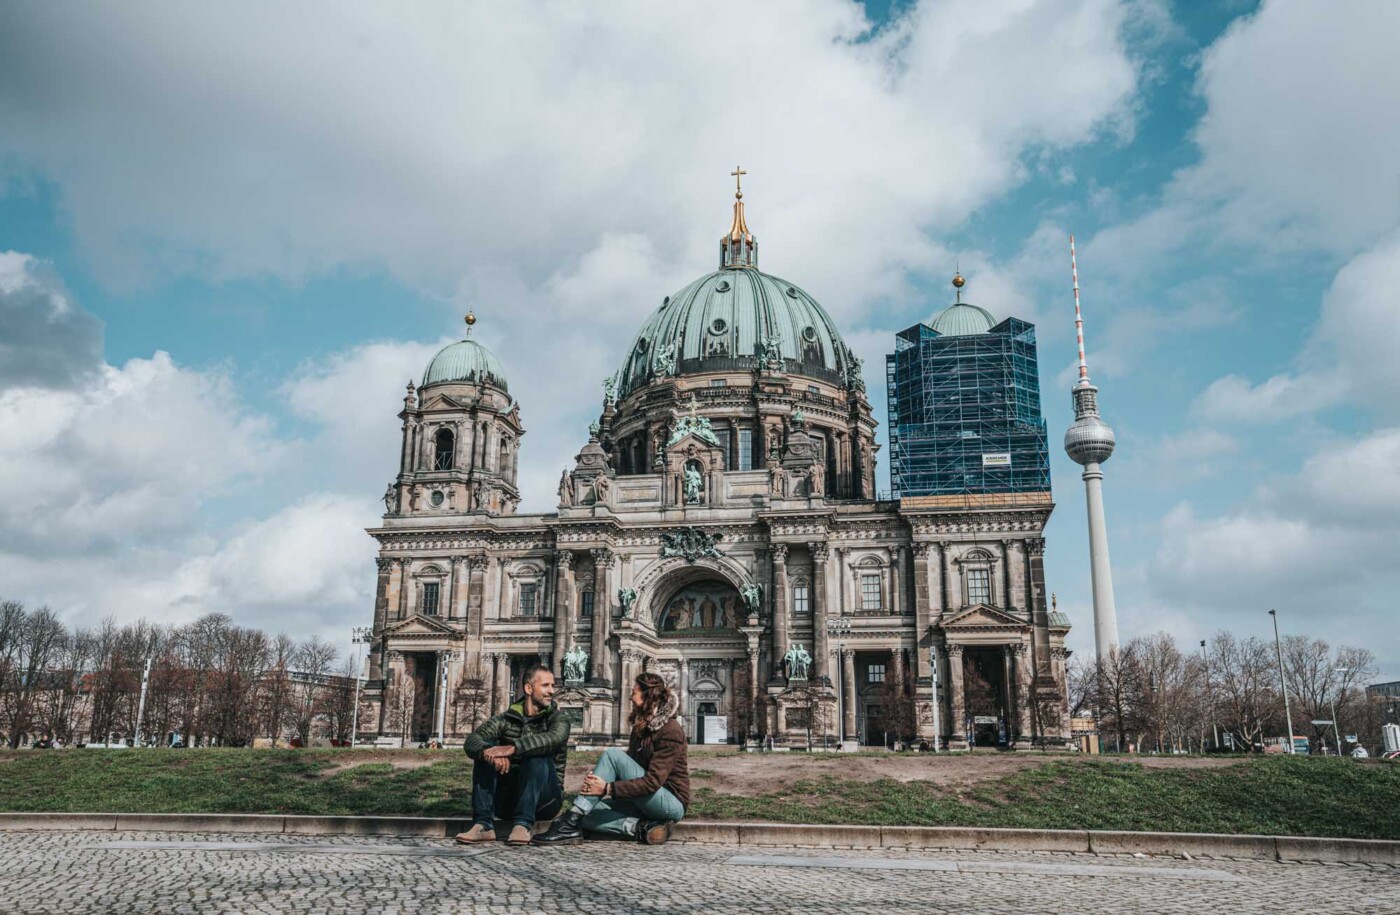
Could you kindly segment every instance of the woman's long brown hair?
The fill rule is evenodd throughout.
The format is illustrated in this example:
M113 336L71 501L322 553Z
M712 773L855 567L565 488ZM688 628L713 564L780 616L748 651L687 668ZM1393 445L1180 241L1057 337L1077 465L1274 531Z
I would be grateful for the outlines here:
M633 734L640 734L646 729L652 718L669 700L670 692L663 678L656 674L647 672L640 674L634 682L643 692L643 704L639 707L633 707L628 720Z

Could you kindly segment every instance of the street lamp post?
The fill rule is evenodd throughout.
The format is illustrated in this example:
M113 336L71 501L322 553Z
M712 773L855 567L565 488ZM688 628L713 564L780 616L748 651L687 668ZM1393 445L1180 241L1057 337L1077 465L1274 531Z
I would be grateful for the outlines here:
M844 750L844 646L843 637L851 632L851 623L848 617L835 617L827 619L826 624L828 635L836 637L837 675L838 707L838 738L841 746Z
M352 731L350 741L351 749L356 745L360 693L363 676L363 665L358 648L354 647L355 666L354 675L355 679L354 700L352 712ZM352 632L352 646L363 644L367 645L371 642L372 632L372 627L353 627Z
M444 729L445 725L446 701L449 678L448 674L451 658L451 652L445 650L438 653L439 686L437 707L437 721L438 741L440 745L444 743L445 737Z
M1203 667L1212 721L1213 739L1213 746L1218 752L1220 743L1213 692L1210 681L1209 672L1209 663L1206 640L1201 640L1200 644L1203 662Z
M136 723L134 744L136 748L140 748L142 737L142 729L150 675L152 663L152 659L148 656L143 670L138 708L138 714Z
M1268 612L1273 621L1276 646L1276 652L1280 682L1285 708L1286 722L1288 731L1286 745L1288 754L1295 754L1296 750L1293 737L1293 729L1291 721L1291 711L1281 652L1281 644L1278 627L1276 610L1271 608Z
M1335 697L1335 693L1329 692L1329 697L1332 716L1332 721L1336 743L1337 755L1342 757L1342 742L1336 710ZM1351 669L1346 667L1333 668L1333 672L1344 674L1349 673Z

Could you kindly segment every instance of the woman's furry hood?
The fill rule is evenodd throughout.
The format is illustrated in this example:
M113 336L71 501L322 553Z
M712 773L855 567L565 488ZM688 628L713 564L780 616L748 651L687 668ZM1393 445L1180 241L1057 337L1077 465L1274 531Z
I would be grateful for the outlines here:
M673 691L668 691L667 699L648 720L647 727L652 732L658 731L678 715L680 702L677 694Z

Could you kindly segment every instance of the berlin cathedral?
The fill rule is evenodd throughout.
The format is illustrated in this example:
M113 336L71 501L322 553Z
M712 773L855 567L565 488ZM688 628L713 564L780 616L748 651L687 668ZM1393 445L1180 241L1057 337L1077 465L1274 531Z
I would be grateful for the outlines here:
M876 429L858 360L825 309L802 287L763 272L738 191L731 226L721 239L717 268L663 299L638 330L617 373L606 382L603 409L559 482L556 512L519 515L518 463L529 407L512 399L504 366L470 334L437 353L403 399L400 473L385 493L383 524L369 531L380 547L361 732L410 741L459 738L516 697L521 672L541 662L556 671L559 702L580 745L623 744L631 681L644 670L660 673L678 690L685 729L693 742L802 747L844 745L949 747L1059 745L1069 737L1065 685L1067 618L1048 605L1043 570L1043 529L1054 506L1049 491L883 497L876 495Z

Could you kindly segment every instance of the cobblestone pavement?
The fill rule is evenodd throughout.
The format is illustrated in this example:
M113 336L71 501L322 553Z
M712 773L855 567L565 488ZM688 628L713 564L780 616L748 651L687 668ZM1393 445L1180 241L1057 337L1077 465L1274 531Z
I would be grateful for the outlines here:
M591 842L575 848L457 848L444 840L331 837L83 832L0 832L0 913L319 913L580 912L752 913L757 912L851 913L887 910L924 913L1111 913L1400 912L1400 869L1385 867L1033 853L799 849L672 844L654 849L621 842Z

